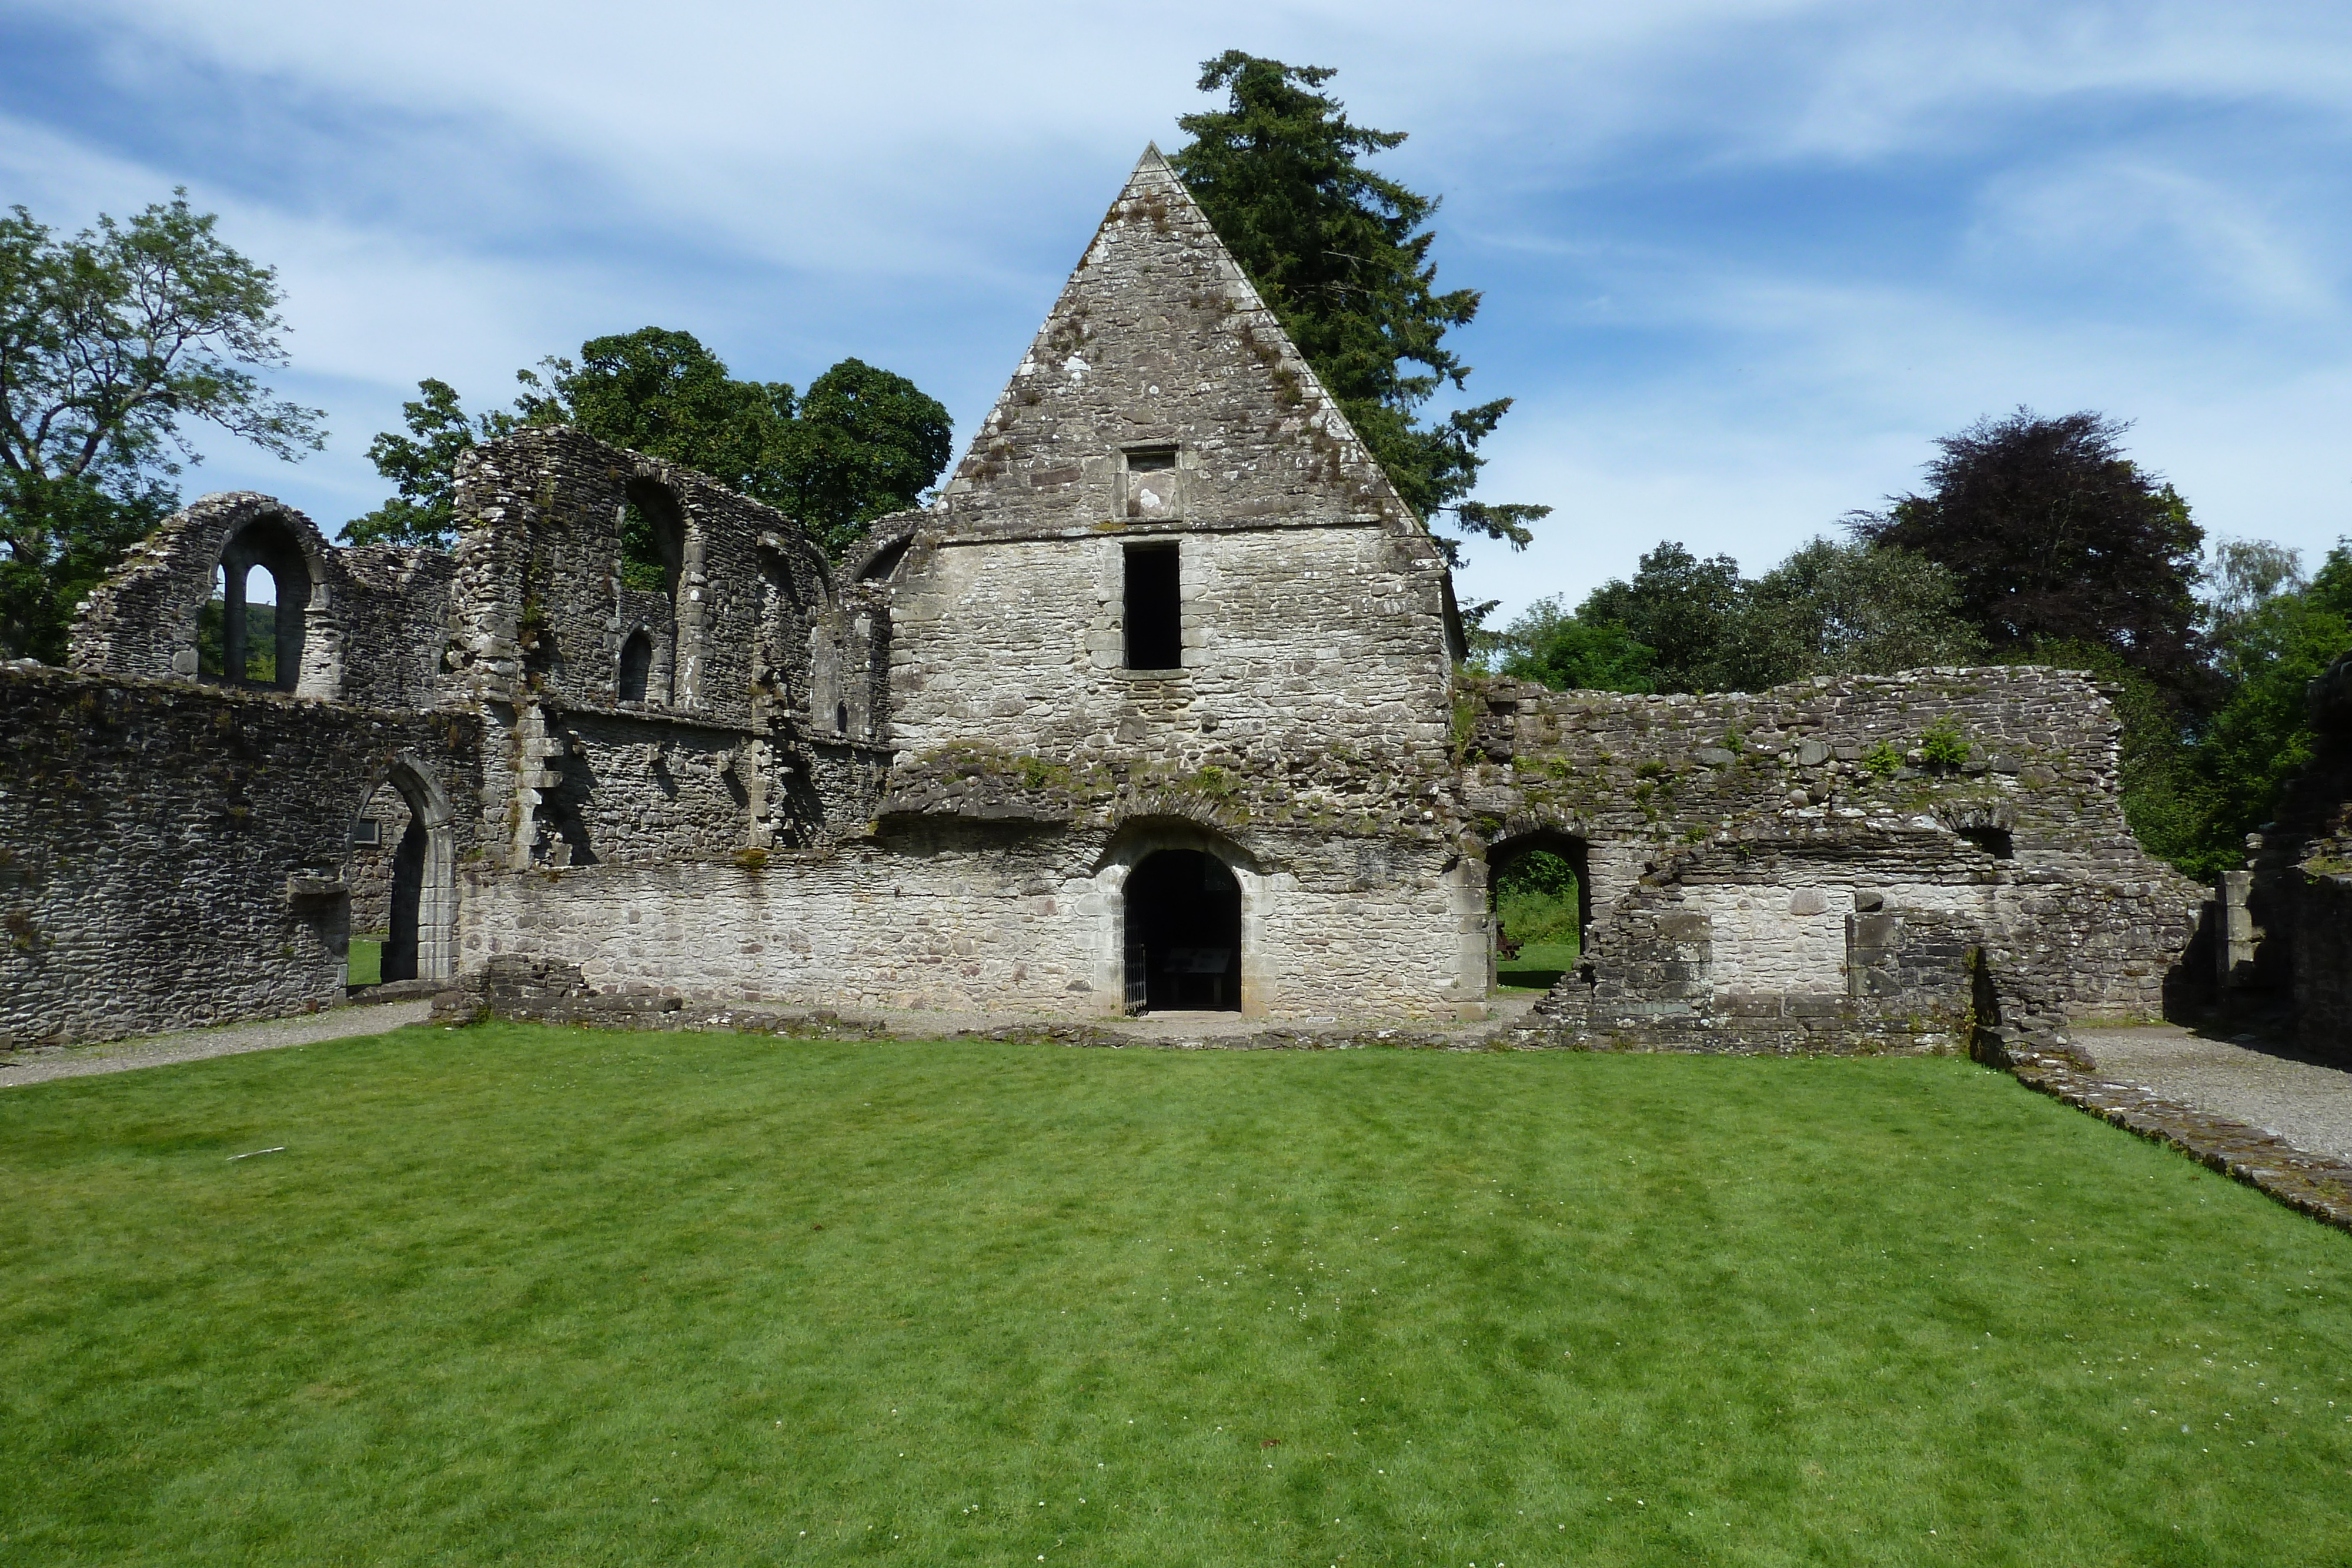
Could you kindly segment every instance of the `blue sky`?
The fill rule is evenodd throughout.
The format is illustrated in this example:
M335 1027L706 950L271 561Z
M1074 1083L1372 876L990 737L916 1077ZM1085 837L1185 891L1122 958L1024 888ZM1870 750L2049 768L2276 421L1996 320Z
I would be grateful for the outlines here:
M1530 550L1475 549L1463 592L1516 608L1546 592L1576 598L1668 537L1761 570L1851 510L1915 484L1932 439L1990 412L2093 408L2135 421L2130 450L2180 486L2210 535L2277 538L2315 558L2352 527L2352 9L2305 4L1891 5L1774 0L1656 0L1645 5L743 5L408 4L398 7L10 0L0 11L0 197L65 230L187 188L239 248L280 268L295 364L275 384L329 413L329 450L290 467L215 435L186 490L255 487L288 497L331 530L383 494L363 452L423 375L448 380L477 407L511 396L513 370L597 334L653 323L695 331L741 375L803 383L846 354L905 373L950 405L961 442L987 409L1143 144L1176 145L1200 61L1230 47L1340 69L1333 89L1360 122L1412 134L1382 165L1413 187L1440 193L1439 281L1485 290L1482 316L1461 338L1475 396L1518 399L1495 439L1483 497L1556 507Z

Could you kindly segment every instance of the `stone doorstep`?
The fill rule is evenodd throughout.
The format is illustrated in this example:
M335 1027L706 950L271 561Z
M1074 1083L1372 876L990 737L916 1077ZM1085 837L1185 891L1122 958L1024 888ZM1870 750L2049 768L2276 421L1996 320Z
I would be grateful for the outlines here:
M2061 1056L2013 1051L2008 1067L2021 1083L2126 1130L2178 1149L2207 1167L2258 1189L2302 1213L2340 1229L2352 1230L2352 1164L2300 1149L2249 1124L2194 1109L2131 1085L2096 1078Z
M347 987L345 1005L361 1006L432 998L448 987L449 982L439 980L409 979L361 987Z

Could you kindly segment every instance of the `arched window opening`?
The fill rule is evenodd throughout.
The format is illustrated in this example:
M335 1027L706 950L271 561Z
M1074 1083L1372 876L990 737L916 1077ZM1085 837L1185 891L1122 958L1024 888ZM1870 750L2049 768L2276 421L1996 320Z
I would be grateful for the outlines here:
M1161 850L1139 862L1126 882L1124 902L1127 1001L1130 1010L1240 1010L1241 930L1241 886L1232 872L1214 855L1192 850Z
M284 524L266 519L245 528L227 541L214 574L214 592L198 619L198 665L200 673L232 684L290 691L300 682L310 589L310 561Z
M1488 852L1490 908L1495 919L1497 982L1506 986L1548 989L1579 964L1591 912L1589 859L1583 841L1559 834L1538 833L1495 846Z
M835 726L837 733L846 736L849 730L849 708L845 701L836 705L835 711Z
M652 640L646 629L639 628L626 639L621 651L618 668L616 695L620 703L641 704L646 701L653 655Z
M683 510L675 494L666 486L646 479L634 478L627 482L620 528L621 543L620 575L625 587L674 597L683 565L685 528Z

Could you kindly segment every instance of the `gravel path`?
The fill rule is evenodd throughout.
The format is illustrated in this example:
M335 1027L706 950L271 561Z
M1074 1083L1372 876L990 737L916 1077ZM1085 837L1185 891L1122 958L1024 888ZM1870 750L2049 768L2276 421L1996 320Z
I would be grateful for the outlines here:
M2254 1125L2300 1149L2352 1162L2352 1072L2316 1065L2227 1041L2200 1037L2175 1025L2122 1028L2078 1028L2073 1031L2075 1045L2091 1056L2101 1076L2145 1089L2176 1102Z
M425 1022L432 1010L430 999L345 1007L320 1014L213 1028L0 1058L0 1088L58 1079L119 1071L295 1045L383 1033L403 1026Z

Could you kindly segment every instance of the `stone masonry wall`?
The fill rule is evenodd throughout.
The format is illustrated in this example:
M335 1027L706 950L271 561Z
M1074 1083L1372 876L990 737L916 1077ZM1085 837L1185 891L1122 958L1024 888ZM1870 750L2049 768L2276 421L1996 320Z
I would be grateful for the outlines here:
M341 549L329 544L309 518L272 497L247 491L210 495L166 518L84 602L78 613L69 662L78 669L123 675L192 680L199 678L198 623L225 551L240 539L266 538L300 564L280 582L280 595L302 614L304 643L295 690L302 695L381 708L429 706L446 630L453 563L439 551L374 546Z
M412 756L459 803L479 799L480 726L466 715L400 716L184 683L104 678L20 664L0 667L0 1049L290 1013L340 1000L348 929L342 870L351 822L395 758ZM479 822L461 811L452 827L459 854L478 841Z
M1446 741L1445 670L1440 587L1391 534L1369 528L1188 534L1180 541L1185 668L1170 674L1122 667L1123 541L1115 538L1006 542L929 550L893 604L897 686L892 737L915 756L956 744L1016 745L1022 751L1084 763L1115 757L1200 762L1208 750L1384 746L1442 752Z
M457 549L454 628L446 663L456 684L477 695L518 703L541 695L572 710L620 709L619 659L625 643L640 627L653 634L658 652L646 705L722 727L754 727L762 706L777 699L806 701L804 685L791 677L806 662L810 626L835 603L824 559L790 519L692 471L604 444L568 427L551 426L478 447L460 463L456 505L464 533ZM621 579L623 516L634 495L677 509L679 558L668 596L629 588Z
M1386 855L1373 883L1349 847L1312 837L1261 836L1243 844L1181 819L1155 819L1114 836L1007 823L919 822L828 853L769 855L761 864L603 865L553 874L474 871L466 881L464 956L469 973L507 953L574 965L598 992L843 1006L966 1009L1030 1008L1076 1017L1117 1015L1123 1002L1120 890L1133 861L1155 847L1200 847L1224 857L1244 888L1243 1009L1266 1019L1369 1014L1448 1018L1476 1010L1485 977L1461 966L1462 892L1453 860L1438 844Z
M1463 805L1490 847L1548 833L1589 845L1593 923L1587 947L1599 970L1612 962L1615 911L1669 886L1679 915L1710 925L1710 968L1718 992L1836 993L1844 942L1832 925L1852 912L1962 920L2001 961L2003 984L2057 998L2078 1019L2158 1016L2167 976L2192 938L2202 890L2141 852L2121 817L2113 710L2091 679L2073 671L2004 667L1818 680L1762 694L1669 698L1552 692L1508 682L1474 687ZM1940 764L1927 747L1939 731L1958 754Z
M395 853L411 821L413 813L397 789L388 782L376 788L359 814L373 820L378 824L378 841L374 845L352 844L346 855L343 879L349 887L349 927L353 935L385 933L389 928Z

